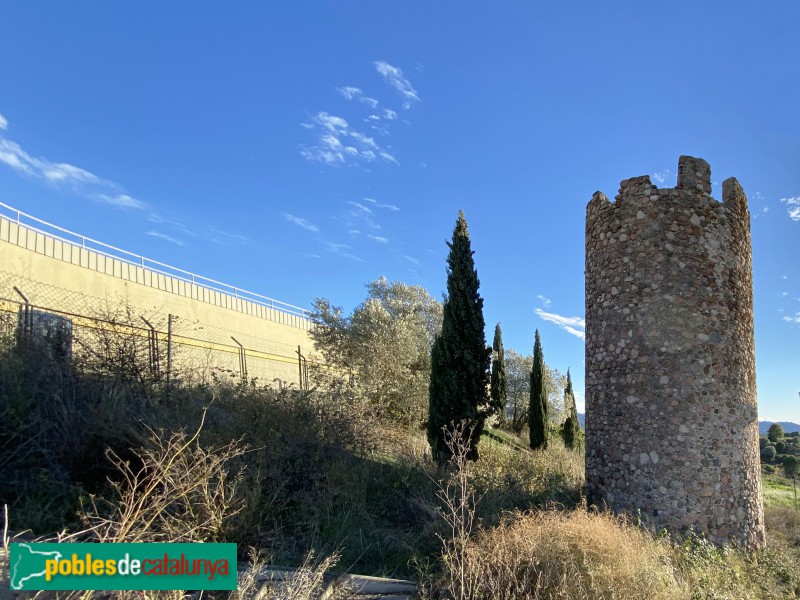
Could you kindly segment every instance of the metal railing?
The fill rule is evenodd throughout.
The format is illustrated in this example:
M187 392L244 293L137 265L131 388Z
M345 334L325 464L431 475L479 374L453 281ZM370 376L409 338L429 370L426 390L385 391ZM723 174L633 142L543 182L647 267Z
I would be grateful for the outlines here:
M18 225L41 234L133 266L139 267L213 291L224 294L268 308L308 319L311 312L306 309L200 275L130 252L68 230L23 212L0 201L0 217L4 217ZM46 231L25 221L30 221L50 229ZM73 236L72 240L63 236Z

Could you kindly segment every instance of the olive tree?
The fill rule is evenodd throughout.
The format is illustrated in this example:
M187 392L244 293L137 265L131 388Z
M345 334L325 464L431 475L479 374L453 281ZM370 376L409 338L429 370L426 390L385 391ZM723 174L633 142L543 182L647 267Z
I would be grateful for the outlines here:
M347 316L340 307L332 306L329 300L322 298L315 301L311 316L313 324L311 336L324 361L342 374L352 375L351 385L356 386L363 392L379 416L394 421L406 424L420 423L424 418L427 401L431 345L441 327L442 307L424 288L399 282L390 282L383 277L367 284L367 298Z

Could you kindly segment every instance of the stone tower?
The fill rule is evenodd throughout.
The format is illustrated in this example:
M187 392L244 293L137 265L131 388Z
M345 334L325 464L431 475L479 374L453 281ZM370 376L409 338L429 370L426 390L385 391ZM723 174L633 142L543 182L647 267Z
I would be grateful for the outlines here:
M646 175L622 181L614 204L597 191L586 208L586 477L589 500L618 511L639 513L650 526L684 532L694 528L716 543L734 541L751 548L764 543L755 372L750 224L746 196L734 177L723 182L723 203L711 198L710 166L703 159L681 156L676 189L657 189Z

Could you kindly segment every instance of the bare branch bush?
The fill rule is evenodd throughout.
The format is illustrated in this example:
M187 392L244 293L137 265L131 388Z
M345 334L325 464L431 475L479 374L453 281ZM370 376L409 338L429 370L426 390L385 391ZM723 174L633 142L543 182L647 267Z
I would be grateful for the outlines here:
M437 513L445 526L445 534L437 533L443 547L442 560L445 572L446 588L451 597L460 600L465 600L474 597L475 575L468 567L468 547L471 536L476 525L476 507L480 499L475 493L470 482L470 441L472 429L467 421L463 421L450 428L445 428L445 443L451 455L450 463L451 473L440 482L436 495L440 503Z
M135 451L141 462L141 468L136 469L109 450L109 459L121 473L121 478L111 482L115 501L91 497L84 508L83 517L88 532L95 541L102 542L213 542L225 540L226 526L231 518L241 510L242 499L238 489L240 472L232 472L228 465L246 452L246 448L235 441L219 448L203 448L197 442L203 422L192 437L180 432L166 436L149 428L149 446Z

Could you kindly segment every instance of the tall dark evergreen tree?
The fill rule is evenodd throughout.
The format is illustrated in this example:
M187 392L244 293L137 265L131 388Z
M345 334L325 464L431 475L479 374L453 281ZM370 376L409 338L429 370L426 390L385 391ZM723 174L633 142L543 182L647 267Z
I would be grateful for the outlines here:
M572 386L570 371L568 368L567 377L567 381L564 392L564 398L566 418L563 427L563 436L566 448L575 448L579 442L580 430L575 399Z
M498 414L500 423L504 423L507 398L507 393L504 351L500 324L498 323L495 329L492 351L490 398L490 410L491 414Z
M456 428L464 420L471 432L469 458L475 461L478 457L477 445L482 431L487 410L487 389L491 349L486 346L484 329L483 300L478 292L479 280L475 269L466 220L460 210L453 233L447 264L447 296L444 303L442 329L433 346L431 356L431 375L429 389L429 413L427 435L434 457L440 462L449 459L451 454L447 446L444 428Z
M535 335L535 339L533 361L533 365L530 378L530 396L529 419L530 445L532 449L546 448L548 444L549 431L548 414L548 397L546 383L545 365L540 336L537 328Z

